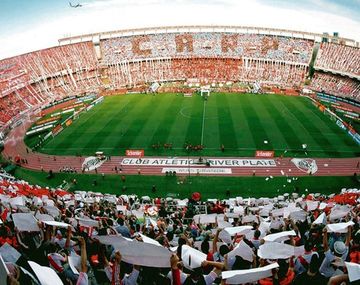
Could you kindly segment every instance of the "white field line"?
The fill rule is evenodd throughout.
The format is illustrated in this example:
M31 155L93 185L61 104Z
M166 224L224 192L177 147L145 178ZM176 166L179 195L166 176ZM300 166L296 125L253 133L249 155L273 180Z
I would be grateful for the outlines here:
M201 141L201 145L203 145L204 132L205 118L206 106L206 102L204 99L203 111L203 115L202 126Z

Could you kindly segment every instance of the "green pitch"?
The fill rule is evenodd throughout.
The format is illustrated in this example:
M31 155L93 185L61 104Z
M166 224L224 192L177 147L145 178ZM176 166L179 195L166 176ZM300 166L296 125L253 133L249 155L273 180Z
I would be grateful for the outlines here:
M160 156L158 155L175 156L197 155L206 156L253 156L256 150L275 150L276 155L295 156L305 156L302 144L307 144L307 152L310 157L352 157L360 155L360 148L350 137L325 115L315 108L307 98L274 95L232 94L212 94L207 101L198 95L186 99L181 94L129 95L106 97L103 102L84 114L69 127L45 144L38 151L50 154L71 155L92 155L97 151L103 151L108 155L124 155L126 149L145 149L145 155ZM185 142L194 145L203 144L205 148L201 151L187 152L184 147ZM164 143L172 143L172 149L166 149L162 147ZM222 144L226 147L224 153L219 149ZM159 149L152 148L156 144L162 145Z

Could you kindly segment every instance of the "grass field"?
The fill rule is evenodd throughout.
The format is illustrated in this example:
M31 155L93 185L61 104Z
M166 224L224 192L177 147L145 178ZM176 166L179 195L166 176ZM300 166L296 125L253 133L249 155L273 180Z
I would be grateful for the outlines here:
M15 176L34 184L45 186L56 187L62 184L64 180L70 183L75 178L77 181L77 185L69 184L71 191L78 190L82 190L114 194L136 194L140 196L147 195L151 197L160 196L158 197L175 196L181 198L187 198L194 192L198 191L202 194L203 198L226 198L226 191L229 190L231 197L241 196L244 197L272 197L286 193L291 193L298 190L299 194L316 193L330 194L333 193L339 193L342 188L358 188L360 184L354 177L316 177L312 176L300 177L288 184L287 177L275 177L267 181L264 177L216 177L194 176L188 177L182 184L179 177L156 176L127 175L125 182L121 181L120 175L108 175L103 179L101 175L89 174L74 174L56 173L53 179L47 179L47 173L32 171L18 167L15 172ZM157 193L151 193L152 185L156 185ZM95 179L97 182L97 186L92 185ZM124 185L127 188L125 192L122 191Z
M186 142L193 144L203 144L205 148L201 151L189 155L215 156L253 156L256 150L275 150L276 155L282 155L286 149L286 156L305 156L301 144L308 144L308 155L314 157L351 157L360 155L359 146L343 131L336 124L314 107L307 98L273 95L231 94L212 94L207 102L200 96L185 98L179 94L137 95L132 94L120 96L106 97L104 102L96 106L90 111L82 115L73 124L43 146L39 151L50 154L69 155L91 155L98 151L103 151L108 155L124 155L125 149L144 149L147 156L163 155L174 156L185 156L189 153L183 148ZM173 150L153 149L152 144L172 143ZM225 153L219 151L222 143L225 147ZM269 141L266 145L263 140Z

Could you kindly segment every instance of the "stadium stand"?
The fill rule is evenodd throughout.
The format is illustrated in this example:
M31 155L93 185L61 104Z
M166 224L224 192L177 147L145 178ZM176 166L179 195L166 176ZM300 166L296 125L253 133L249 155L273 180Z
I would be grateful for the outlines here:
M129 60L151 58L156 58L203 57L207 58L222 57L239 58L243 57L261 59L277 60L298 63L309 64L313 46L313 41L293 38L248 34L205 33L201 33L173 34L167 33L152 35L114 38L101 41L101 45L103 52L104 61L108 64Z
M36 264L43 266L42 271L52 275L52 283L61 284L195 284L200 280L200 284L242 284L254 282L260 284L326 284L329 280L334 283L339 276L346 280L353 277L352 272L345 276L346 269L352 266L358 270L360 241L358 200L360 196L360 191L356 189L343 189L340 194L327 197L319 194L311 194L302 196L285 194L274 198L263 198L259 199L235 197L220 201L216 199L201 202L201 195L195 193L188 199L138 197L134 195L123 195L119 196L88 192L69 193L60 189L51 189L30 185L24 181L19 181L2 171L0 183L0 252L8 273L9 284L35 284L45 275L36 270ZM277 270L267 270L268 266Z
M75 44L51 48L18 56L0 61L0 85L1 95L3 99L2 106L0 113L0 119L4 124L8 121L15 115L32 107L71 95L85 94L87 92L98 91L101 84L99 80L98 67L98 63L92 42L84 42Z
M307 69L311 56L314 42L309 40L270 36L247 34L203 33L196 33L192 34L163 34L132 37L121 37L100 41L103 52L103 63L110 67L109 72L111 81L116 88L125 85L135 85L150 81L181 80L188 78L198 78L200 82L223 81L235 81L252 82L259 80L264 83L275 84L279 86L294 86L299 87L304 80Z
M335 75L330 73L315 72L313 79L312 77L311 85L312 89L317 90L315 91L323 92L337 96L349 98L358 101L360 100L360 81L339 75Z
M333 43L322 43L320 47L318 55L316 60L315 67L316 68L335 71L340 73L356 75L359 76L360 74L360 48L354 47Z

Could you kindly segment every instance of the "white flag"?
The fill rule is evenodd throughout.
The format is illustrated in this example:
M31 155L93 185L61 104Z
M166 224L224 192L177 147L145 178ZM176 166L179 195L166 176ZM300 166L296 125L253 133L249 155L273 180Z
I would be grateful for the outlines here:
M289 239L289 236L296 236L296 234L294 230L290 230L292 231L285 231L277 233L271 234L268 235L264 237L264 240L268 242L279 242L284 241Z
M202 252L195 249L187 245L183 245L181 251L182 252L181 257L185 267L188 268L194 269L200 267L201 267L201 263L206 260L207 256L207 255Z
M327 214L323 213L312 223L315 224L322 224L326 225L327 221L326 223L327 219L326 221L326 215Z
M228 257L230 258L231 257L239 256L248 261L251 262L253 261L253 256L254 254L252 250L248 244L246 244L242 239L241 241L233 250L228 253Z
M342 223L328 224L327 227L328 232L345 233L349 232L348 231L348 228L349 226L353 226L355 224L351 221L350 221L346 223Z
M350 283L351 282L356 281L360 279L360 265L355 263L349 262L345 262L345 266L346 266L348 273Z
M29 261L28 262L31 267L42 285L63 285L62 281L53 269L49 267L43 266L41 266L35 262Z
M255 282L261 279L263 279L272 276L272 270L279 267L278 263L274 263L263 267L245 270L241 270L223 271L222 274L222 278L226 280L226 284L243 284Z

